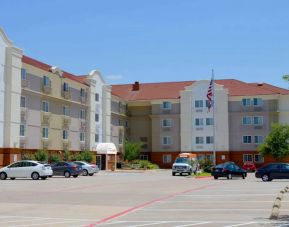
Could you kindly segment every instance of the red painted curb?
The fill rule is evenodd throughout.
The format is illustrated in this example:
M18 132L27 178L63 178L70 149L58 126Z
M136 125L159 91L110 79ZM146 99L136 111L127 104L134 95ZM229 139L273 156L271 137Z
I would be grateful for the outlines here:
M161 201L163 201L176 196L194 191L203 189L217 186L220 184L216 184L212 185L207 185L196 188L186 190L181 192L168 195L157 199L153 200L147 202L136 206L123 211L110 216L106 218L100 220L95 223L90 224L85 227L93 227L102 224L119 217L123 216L132 212L138 209L143 208L147 206L155 203Z
M197 176L194 178L199 179L208 178L212 178L212 176Z

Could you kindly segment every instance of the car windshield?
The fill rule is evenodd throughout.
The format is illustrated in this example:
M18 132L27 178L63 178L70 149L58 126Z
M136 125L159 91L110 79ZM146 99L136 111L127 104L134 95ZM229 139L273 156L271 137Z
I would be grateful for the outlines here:
M180 157L176 159L175 162L176 163L187 163L190 161L188 160L190 159L186 158L181 157L183 158Z
M223 168L224 166L224 164L220 164L216 166L214 167L216 168Z

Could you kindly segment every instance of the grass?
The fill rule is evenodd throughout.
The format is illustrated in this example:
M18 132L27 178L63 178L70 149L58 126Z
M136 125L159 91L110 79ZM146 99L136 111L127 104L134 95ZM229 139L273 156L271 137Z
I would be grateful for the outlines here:
M202 173L198 173L195 175L193 176L198 177L202 177L211 176L211 173L203 172Z

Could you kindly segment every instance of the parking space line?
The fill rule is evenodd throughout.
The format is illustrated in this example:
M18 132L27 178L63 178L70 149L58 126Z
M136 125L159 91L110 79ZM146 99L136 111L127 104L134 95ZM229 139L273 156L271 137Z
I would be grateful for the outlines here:
M170 212L181 211L185 212L185 211L189 212L193 211L198 212L203 212L220 211L268 211L268 209L246 209L248 208L240 209L235 209L227 208L229 209L224 209L220 208L222 209L140 209L140 211L145 211L162 212ZM288 209L282 209L282 211L289 211Z
M182 225L174 226L175 227L185 227L199 225L208 224L212 222L198 222L200 223L195 223Z
M241 200L243 201L237 200L233 200L235 201L229 200L231 201L225 201L227 203L273 203L273 201L271 200L262 201L246 200ZM173 203L171 204L178 203L194 203L197 201L195 200L190 200L192 201L185 200L181 201L179 200L177 201L161 201L160 203L164 204L167 203ZM221 200L213 201L215 200L206 201L202 200L202 203L224 203L224 201L225 200ZM283 204L283 202L285 203L289 203L289 201L282 201Z
M179 197L239 197L248 196L252 196L256 197L257 196L276 196L276 192L275 194L206 194L208 195L204 194L196 194L180 195L176 195Z
M156 225L168 223L165 221L159 221L157 222L153 222L144 224L134 225L126 226L129 227L138 227L147 226Z
M245 222L247 223L243 223L232 225L228 225L223 227L234 227L248 225L253 224L257 224L257 222Z
M34 219L30 219L22 220L24 219L19 220L7 221L0 221L0 224L10 223L21 222L26 222L37 221L50 220L50 218L38 218Z
M36 224L22 225L17 225L16 226L14 225L9 227L25 227L36 226L51 225L60 224L71 223L75 223L75 221L63 221L61 222L54 222L40 223Z

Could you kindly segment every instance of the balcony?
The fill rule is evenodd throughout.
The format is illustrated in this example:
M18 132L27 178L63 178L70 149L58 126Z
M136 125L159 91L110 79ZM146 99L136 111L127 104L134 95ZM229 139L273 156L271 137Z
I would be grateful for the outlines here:
M80 96L80 102L83 104L87 104L87 94L86 92L84 96Z
M71 94L70 90L66 91L62 90L62 94L61 92L63 98L67 99L71 99Z
M86 123L83 119L82 121L81 119L79 129L81 130L85 130L86 128Z
M23 80L21 80L21 87L26 88L29 86L29 83L27 79Z
M50 124L51 114L50 112L41 112L41 121L42 125L47 125L48 126Z
M68 129L70 127L71 121L71 117L67 116L63 116L62 120L63 124L63 128Z
M51 94L51 90L52 90L50 83L49 85L42 85L42 92L46 94Z

